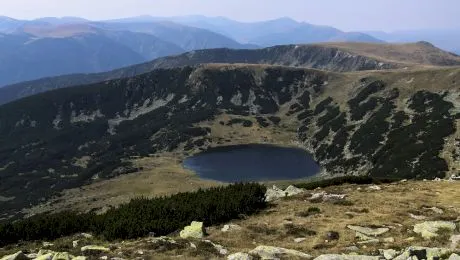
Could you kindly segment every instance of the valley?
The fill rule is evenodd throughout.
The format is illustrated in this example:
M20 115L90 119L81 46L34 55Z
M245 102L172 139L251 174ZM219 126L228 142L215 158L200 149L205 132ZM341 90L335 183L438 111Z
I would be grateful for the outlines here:
M154 166L166 154L173 153L175 158L169 166L178 170L185 158L209 147L253 143L265 143L300 147L308 151L322 168L321 176L366 175L381 178L406 179L426 179L457 175L457 126L458 86L460 71L459 67L416 68L404 70L364 71L341 73L281 66L238 64L210 64L190 67L159 69L131 78L108 81L91 85L47 92L4 105L0 111L2 181L0 195L10 199L1 201L3 218L15 216L21 209L40 204L68 189L77 191L67 193L69 197L57 198L56 206L62 209L78 205L70 197L78 197L85 210L100 210L103 203L114 205L140 194L156 195L165 193L146 188L138 193L123 193L123 178L141 179L164 170L137 165L136 160L150 160ZM195 179L196 183L185 190L213 183ZM160 178L155 184L167 187L169 179ZM50 202L36 212L54 209ZM109 199L99 204L96 193ZM233 121L250 122L250 124L229 124ZM26 194L21 192L24 187L31 190ZM108 193L98 185L107 185ZM179 180L193 177L184 174ZM30 214L36 209L23 211ZM123 194L120 199L116 192Z

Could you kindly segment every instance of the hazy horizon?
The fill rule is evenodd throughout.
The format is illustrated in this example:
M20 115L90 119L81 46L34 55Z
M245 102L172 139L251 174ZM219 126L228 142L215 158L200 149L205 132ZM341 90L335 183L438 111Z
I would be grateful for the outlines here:
M360 0L341 1L337 0L326 0L319 2L314 2L306 0L284 0L281 5L277 0L267 0L263 2L259 0L228 0L217 2L210 0L191 0L187 1L173 0L166 2L155 2L148 0L68 0L64 1L60 0L17 0L13 2L0 0L1 6L0 15L18 19L24 19L28 20L45 17L79 17L91 20L105 20L147 15L158 17L186 16L199 15L210 17L224 17L243 22L250 22L270 20L284 17L288 17L300 22L305 22L313 24L332 26L345 31L384 31L389 32L396 31L430 29L458 29L460 26L458 22L459 18L460 2L456 0L404 0L376 0L372 1Z

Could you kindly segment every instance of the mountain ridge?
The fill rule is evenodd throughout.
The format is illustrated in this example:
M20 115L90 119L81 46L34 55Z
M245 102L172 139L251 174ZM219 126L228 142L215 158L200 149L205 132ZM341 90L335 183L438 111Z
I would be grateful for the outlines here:
M162 58L149 62L101 74L71 75L53 78L49 78L7 86L0 89L0 105L19 98L57 88L94 83L100 81L133 76L147 72L157 68L168 68L205 63L263 63L316 68L337 71L343 71L385 69L421 66L435 66L450 64L460 65L460 58L438 49L421 43L392 45L388 44L327 43L323 44L299 45L278 46L257 50L232 50L226 49L200 50L176 56ZM431 59L425 56L425 52L435 57ZM392 53L391 59L384 56Z

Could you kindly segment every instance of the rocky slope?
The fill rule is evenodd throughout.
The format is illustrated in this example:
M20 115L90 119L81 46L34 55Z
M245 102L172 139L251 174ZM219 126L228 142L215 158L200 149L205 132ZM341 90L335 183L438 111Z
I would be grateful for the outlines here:
M168 152L175 152L179 160L185 153L193 153L211 146L231 144L241 140L245 142L264 142L262 132L267 132L271 143L289 145L295 143L311 152L323 168L325 175L366 174L377 177L402 179L407 178L429 179L457 174L459 148L457 127L458 119L460 68L448 68L411 71L336 73L300 68L253 65L205 65L207 66L161 69L128 79L114 80L91 85L48 92L4 105L0 110L0 193L1 217L7 217L23 208L46 200L57 192L90 183L98 179L106 179L142 170L131 158L146 158ZM252 121L254 125L237 130L219 121L238 118ZM270 123L269 117L279 117L279 123Z

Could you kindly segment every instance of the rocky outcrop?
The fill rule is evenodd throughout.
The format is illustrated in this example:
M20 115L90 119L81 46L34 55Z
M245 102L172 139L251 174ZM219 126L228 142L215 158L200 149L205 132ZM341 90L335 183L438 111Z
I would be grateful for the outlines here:
M204 227L203 222L192 221L191 225L185 227L180 233L180 237L185 239L188 238L193 238L200 239L204 237L205 231Z
M361 227L363 226L348 225L347 228L363 234L368 236L372 236L375 237L383 234L389 231L389 228L383 227L379 228Z
M268 188L266 192L266 201L269 202L277 200L281 198L293 196L304 193L306 191L303 189L301 189L291 185L287 188L283 190L274 185L273 186L272 188Z
M26 255L21 251L18 252L14 254L8 255L1 258L0 260L29 260L28 256L27 258Z
M318 257L317 257L313 260L379 260L379 258L378 256L374 256L356 255L349 255L331 254L325 254L327 255L322 255Z
M278 247L270 246L259 246L249 252L249 254L257 257L261 259L270 259L291 258L310 259L314 258L310 255L299 251Z
M250 255L246 253L238 252L240 253L236 253L229 255L227 259L230 260L253 260L253 257Z
M413 231L416 233L420 234L423 238L428 239L438 236L438 231L442 229L443 230L454 231L456 228L456 224L452 222L446 221L425 221L427 222L420 223L415 225Z
M234 224L226 224L226 226L225 224L221 230L222 232L226 232L237 231L242 229L241 226Z

